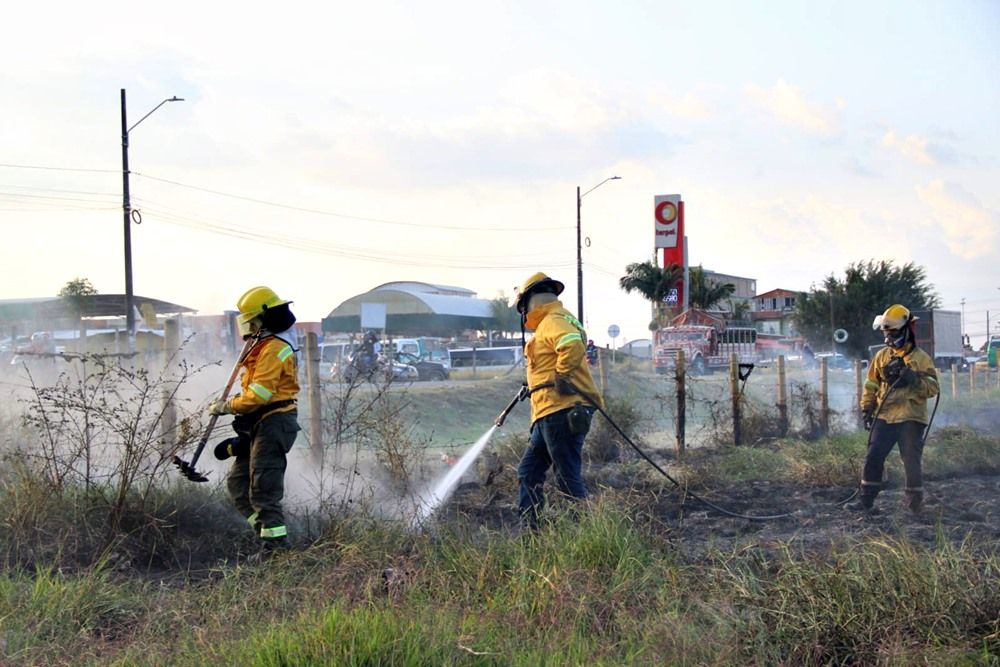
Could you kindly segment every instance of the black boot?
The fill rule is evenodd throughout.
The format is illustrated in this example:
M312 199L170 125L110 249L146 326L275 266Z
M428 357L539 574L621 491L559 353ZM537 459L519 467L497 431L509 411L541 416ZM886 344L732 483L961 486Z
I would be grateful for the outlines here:
M880 485L872 484L863 482L856 501L846 504L845 509L855 512L875 513L874 506L874 501L880 490Z
M920 514L923 507L923 494L922 489L910 489L908 488L904 490L906 507L914 514Z
M855 512L871 513L875 513L876 511L873 506L874 504L874 499L862 496L855 501L845 505L845 509Z

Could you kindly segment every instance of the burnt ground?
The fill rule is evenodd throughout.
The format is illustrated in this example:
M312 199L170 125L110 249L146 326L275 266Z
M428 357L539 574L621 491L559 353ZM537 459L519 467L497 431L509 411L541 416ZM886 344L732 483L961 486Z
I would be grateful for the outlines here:
M916 516L903 506L902 484L890 485L877 497L875 514L861 514L846 509L842 503L854 489L770 481L729 482L692 490L695 494L724 509L754 517L785 515L771 520L754 520L729 516L686 495L664 477L662 484L613 490L601 485L602 474L591 474L587 480L594 496L605 494L627 494L629 507L639 517L649 520L688 558L695 558L710 550L730 551L746 547L775 548L787 543L795 551L822 555L836 545L861 538L879 537L904 538L911 543L931 547L944 538L955 544L966 541L990 552L1000 548L1000 474L981 474L926 480L924 510ZM471 482L460 487L439 520L460 521L502 530L517 531L516 492L508 483L497 489ZM545 490L551 495L550 483Z

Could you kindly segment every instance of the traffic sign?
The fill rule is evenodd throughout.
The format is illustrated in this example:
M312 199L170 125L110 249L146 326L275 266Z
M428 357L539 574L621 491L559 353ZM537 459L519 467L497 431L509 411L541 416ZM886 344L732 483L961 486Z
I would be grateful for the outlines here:
M608 327L608 336L612 338L616 338L620 335L620 330L619 325L613 324Z

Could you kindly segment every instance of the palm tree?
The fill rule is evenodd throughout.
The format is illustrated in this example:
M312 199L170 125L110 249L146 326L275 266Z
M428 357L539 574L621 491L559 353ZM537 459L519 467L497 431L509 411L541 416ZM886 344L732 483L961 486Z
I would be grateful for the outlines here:
M683 278L683 268L676 264L671 264L666 267L661 268L652 261L633 263L626 266L626 275L620 278L619 283L621 288L627 293L637 291L653 304L655 313L655 318L651 325L651 329L657 328L663 324L666 310L665 299L669 293Z
M730 296L735 292L735 285L731 283L718 283L708 280L702 267L689 267L688 292L689 305L704 310L709 310Z

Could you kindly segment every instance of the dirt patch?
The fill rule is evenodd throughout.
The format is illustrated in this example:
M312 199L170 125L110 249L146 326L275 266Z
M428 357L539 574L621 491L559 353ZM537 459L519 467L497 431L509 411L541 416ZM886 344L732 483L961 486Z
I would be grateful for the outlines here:
M875 514L862 514L845 509L843 501L853 493L850 487L829 487L770 481L730 482L695 491L697 495L731 512L758 517L784 515L770 520L751 520L727 515L684 493L665 479L660 487L605 489L593 495L627 493L634 513L656 524L685 558L696 558L710 550L729 551L746 547L775 548L785 545L803 553L822 554L839 544L866 537L904 537L912 543L932 547L942 539L957 543L964 541L994 552L1000 544L1000 475L975 475L926 480L924 510L916 515L903 507L903 492L899 486L886 488L877 499ZM466 522L495 529L517 531L516 495L509 490L467 483L458 489L449 506L440 515L438 520Z

